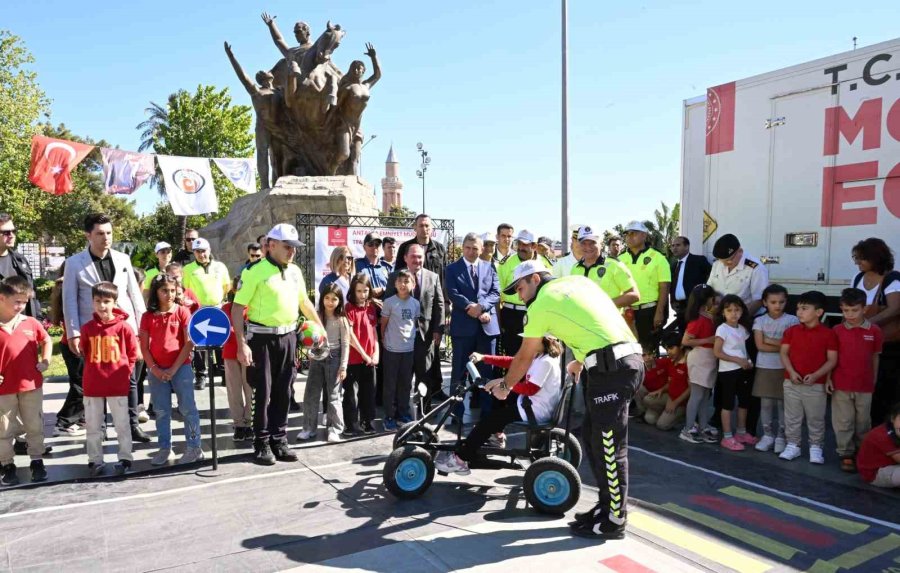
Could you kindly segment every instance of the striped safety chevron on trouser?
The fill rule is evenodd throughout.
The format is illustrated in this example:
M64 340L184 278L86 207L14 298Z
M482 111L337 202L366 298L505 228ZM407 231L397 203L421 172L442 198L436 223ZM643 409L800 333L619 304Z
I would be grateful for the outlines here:
M616 459L616 449L613 431L601 431L607 486L610 498L609 515L610 520L615 523L624 522L622 512L624 501L620 485L618 465Z

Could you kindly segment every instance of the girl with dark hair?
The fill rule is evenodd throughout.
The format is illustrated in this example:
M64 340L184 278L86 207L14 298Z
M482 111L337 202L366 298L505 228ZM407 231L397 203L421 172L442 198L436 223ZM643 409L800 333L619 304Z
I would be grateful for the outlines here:
M706 423L706 411L711 391L715 384L717 369L717 361L714 354L715 332L714 320L719 300L715 289L704 283L694 287L689 297L685 317L687 325L682 341L684 347L690 349L687 354L687 363L690 393L687 404L685 425L678 438L691 443L714 443L718 441L717 431Z
M752 383L750 377L750 371L753 366L748 355L746 344L752 329L752 324L747 307L740 297L731 294L723 296L719 306L718 317L720 322L715 334L714 353L719 362L715 391L721 394L721 414L723 437L720 443L722 447L732 451L743 451L746 445L755 445L758 440L747 432L746 423L748 410L752 396ZM732 432L732 411L737 398L738 406L737 433Z
M379 347L376 329L377 319L377 311L372 299L371 279L367 273L357 273L351 281L345 313L351 329L350 351L346 379L344 383L343 410L347 433L360 433L371 434L375 432L373 425L375 417L375 369L379 361Z

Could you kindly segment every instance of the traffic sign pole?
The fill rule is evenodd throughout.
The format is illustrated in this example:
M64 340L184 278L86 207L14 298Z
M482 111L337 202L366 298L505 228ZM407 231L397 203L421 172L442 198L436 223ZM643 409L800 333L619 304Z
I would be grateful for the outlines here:
M210 374L211 382L209 386L212 459L212 467L213 471L218 471L217 424L216 415L213 353L216 348L221 348L227 340L231 332L231 325L228 316L220 309L216 307L203 307L194 313L191 318L188 329L191 340L197 349L206 352L207 370Z
M216 424L217 426L216 414L215 395L214 370L213 357L214 353L212 348L206 347L207 371L210 375L210 382L209 387L211 435L212 463L213 471L218 471L217 433Z

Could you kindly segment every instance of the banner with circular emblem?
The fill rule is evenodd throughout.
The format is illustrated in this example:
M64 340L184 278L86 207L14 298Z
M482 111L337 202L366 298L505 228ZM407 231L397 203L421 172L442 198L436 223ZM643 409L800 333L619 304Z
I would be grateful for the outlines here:
M163 176L165 192L175 214L180 216L201 215L218 211L218 203L214 188L209 159L177 156L157 155L157 161Z

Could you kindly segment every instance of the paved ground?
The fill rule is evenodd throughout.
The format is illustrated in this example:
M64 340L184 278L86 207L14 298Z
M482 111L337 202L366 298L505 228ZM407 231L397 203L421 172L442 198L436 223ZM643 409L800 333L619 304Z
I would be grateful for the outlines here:
M301 463L262 468L251 464L246 451L231 447L227 422L218 426L224 458L217 473L208 467L173 467L149 473L146 461L136 463L137 473L125 479L85 479L82 438L53 438L54 455L46 460L55 483L0 491L0 569L19 571L275 571L295 569L314 571L547 571L550 567L564 571L835 571L900 572L900 494L875 490L831 465L813 466L804 461L782 462L770 454L725 452L709 445L692 446L641 424L632 426L632 503L626 540L597 544L569 537L565 519L549 519L525 507L519 472L477 470L467 477L437 477L429 491L419 499L401 502L393 498L382 486L382 465L391 448L389 436L299 448ZM586 485L578 509L590 507L595 491L585 463L580 470ZM50 383L46 393L59 401L65 384ZM142 445L137 459L144 460L155 450ZM224 405L224 389L217 388L217 404Z

